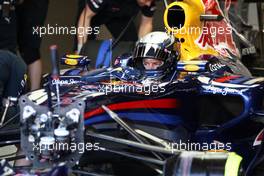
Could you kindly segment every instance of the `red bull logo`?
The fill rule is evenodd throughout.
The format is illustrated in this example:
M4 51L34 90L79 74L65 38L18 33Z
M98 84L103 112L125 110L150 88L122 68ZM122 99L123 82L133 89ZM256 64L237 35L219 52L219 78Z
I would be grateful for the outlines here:
M225 57L231 57L230 53L235 56L239 57L240 55L232 36L232 27L230 24L228 17L228 12L231 4L231 0L226 0L224 4L225 9L223 12L221 9L218 1L216 0L203 0L203 2L205 9L205 14L207 14L220 15L224 17L221 21L205 21L204 23L202 35L196 40L196 43L202 48L211 47L215 49L219 54Z
M221 10L218 0L185 0L175 2L169 5L165 11L164 16L164 23L167 31L172 34L177 38L180 43L181 59L184 60L191 60L195 59L200 58L201 55L211 55L227 57L235 56L239 57L240 55L235 43L233 39L232 33L233 29L229 21L228 16L228 12L231 4L231 0L226 0L224 3L224 11ZM222 17L219 21L209 21L201 20L202 15L218 15Z

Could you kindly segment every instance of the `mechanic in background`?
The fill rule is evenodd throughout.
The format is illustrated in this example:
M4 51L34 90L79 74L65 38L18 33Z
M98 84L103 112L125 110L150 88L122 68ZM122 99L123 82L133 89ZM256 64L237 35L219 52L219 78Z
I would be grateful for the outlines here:
M44 24L48 9L49 0L24 0L24 2L16 8L18 35L18 47L21 55L24 60L28 66L28 73L30 80L30 91L35 90L40 88L41 77L42 73L42 65L40 51L41 39L39 35L33 35L33 28L39 27L44 25Z
M139 38L152 31L153 23L153 18L154 12L156 8L154 0L92 0L86 0L87 3L83 9L79 19L78 25L79 29L83 28L87 30L90 30L92 34L88 36L91 39L95 39L95 35L99 33L98 28L100 25L105 24L108 30L109 30L115 39L123 32L124 28L128 27L125 32L120 39L122 41L135 41ZM77 46L77 52L79 53L82 47L87 41L87 33L79 33L77 36L78 45ZM130 20L140 11L142 12L141 16L139 28L138 33L133 20L130 24ZM81 0L80 3L83 3L84 0Z
M4 126L4 125L8 128L11 125L12 128L19 128L19 123L18 126L12 126L14 121L15 122L19 121L19 116L17 116L7 125L5 125L7 122L19 112L17 104L18 102L18 98L23 92L26 80L26 65L22 59L17 54L17 32L16 15L15 11L19 1L7 0L0 0L1 9L0 10L0 68L1 72L0 77L0 104L1 102L0 109L0 127Z
M16 102L17 98L21 93L25 85L25 80L26 76L25 74L26 70L26 66L22 59L18 57L16 51L17 45L16 16L15 11L18 1L14 1L0 0L0 4L2 8L0 10L0 68L1 72L0 77L0 100L3 106L7 104L11 104L8 99L12 100L12 101ZM0 123L1 125L1 120Z

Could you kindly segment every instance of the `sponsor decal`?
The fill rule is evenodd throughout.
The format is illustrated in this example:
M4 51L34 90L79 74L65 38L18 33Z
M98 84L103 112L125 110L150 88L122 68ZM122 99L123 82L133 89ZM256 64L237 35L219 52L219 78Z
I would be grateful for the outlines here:
M73 79L69 79L67 80L52 80L52 85L54 85L58 83L60 85L69 85L76 84L80 83L80 81Z
M213 72L217 71L226 66L226 65L223 64L219 62L214 64L209 64L209 69L212 73Z
M69 65L74 66L78 64L78 60L74 59L66 59L65 62L65 64Z
M197 71L201 68L197 65L186 65L184 68L185 71Z
M230 94L243 94L243 90L240 90L226 87L222 88L213 86L214 85L203 85L202 87L208 92L212 92L214 94L221 94L225 96L225 95Z

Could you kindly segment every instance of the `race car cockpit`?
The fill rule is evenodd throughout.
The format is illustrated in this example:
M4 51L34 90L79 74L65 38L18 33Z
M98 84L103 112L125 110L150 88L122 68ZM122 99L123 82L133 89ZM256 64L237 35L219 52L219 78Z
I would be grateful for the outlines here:
M56 69L44 81L44 88L21 96L19 103L20 107L20 125L21 145L26 155L35 168L50 168L64 163L66 167L77 167L83 170L93 171L108 166L101 170L108 174L121 175L148 175L144 173L134 174L132 170L142 170L124 168L125 174L114 172L121 169L119 163L127 162L127 158L136 160L145 170L149 169L156 174L151 175L196 175L202 173L210 175L240 175L245 171L249 174L259 163L263 162L263 119L264 115L263 104L264 78L255 78L250 75L245 67L234 57L227 57L236 54L236 48L232 41L231 34L225 34L223 39L230 38L229 45L221 46L217 43L206 43L210 34L202 35L202 31L196 35L179 36L173 25L180 13L186 17L185 27L203 27L204 17L215 17L208 13L204 7L214 7L218 10L216 4L210 4L206 6L201 1L191 0L174 2L166 8L164 19L169 32L153 32L146 35L137 42L132 53L119 56L114 62L113 66L92 70L87 69L90 60L85 56L67 55L60 60L64 63L76 67L63 72ZM229 26L228 21L209 21L206 27L214 27L218 24ZM51 47L52 59L55 66L57 59L57 47ZM76 148L80 144L91 144L92 150ZM196 22L188 26L188 22ZM231 49L233 53L229 53L227 49ZM216 14L218 20L220 14Z
M178 59L179 55L178 51L175 51L174 48L175 38L171 35L170 35L165 32L153 32L148 34L139 40L136 45L133 52L132 62L132 66L137 69L141 70L143 74L147 77L150 77L158 79L165 79L165 77L172 73L175 69L176 63Z

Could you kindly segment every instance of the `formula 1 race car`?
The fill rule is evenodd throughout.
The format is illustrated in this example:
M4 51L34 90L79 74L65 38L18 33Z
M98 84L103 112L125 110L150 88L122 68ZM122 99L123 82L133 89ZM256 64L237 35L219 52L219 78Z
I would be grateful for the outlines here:
M19 103L20 111L20 131L21 147L36 170L49 169L48 175L66 175L70 173L89 175L164 175L168 176L177 175L263 175L263 145L264 121L263 98L264 78L251 76L247 68L243 66L238 58L239 54L233 41L232 34L225 33L212 39L212 32L205 35L204 28L197 35L191 34L188 28L187 33L179 33L185 28L206 26L211 29L213 27L231 27L225 15L220 9L217 1L206 1L187 0L172 3L167 8L164 15L165 26L168 32L153 32L139 40L132 54L125 54L115 59L113 66L92 70L87 70L90 60L87 56L73 55L66 55L60 59L61 63L76 67L66 70L59 71L57 64L58 57L56 46L51 46L51 55L53 66L52 73L45 76L43 80L43 89L31 92L20 97ZM157 62L146 62L150 58L156 58ZM7 145L12 143L11 139L0 144ZM151 64L155 64L153 68L147 69ZM186 21L175 20L180 17ZM0 165L6 167L6 161Z

